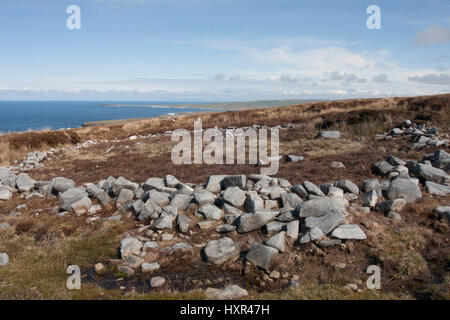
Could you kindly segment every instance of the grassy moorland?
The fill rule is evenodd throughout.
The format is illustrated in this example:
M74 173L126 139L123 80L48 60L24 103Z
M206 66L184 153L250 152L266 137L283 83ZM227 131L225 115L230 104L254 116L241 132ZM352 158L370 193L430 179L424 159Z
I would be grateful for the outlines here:
M263 289L258 285L265 272L236 262L213 268L201 260L199 247L188 253L177 253L176 259L163 254L157 258L164 267L160 273L171 277L170 285L163 290L150 290L147 283L149 275L124 276L117 271L119 242L125 235L137 231L144 225L125 215L121 221L86 223L86 216L70 215L61 220L52 209L56 203L47 199L33 198L26 201L27 206L20 214L10 215L25 200L17 194L8 202L0 202L0 222L6 222L12 227L0 232L0 252L7 252L10 258L8 266L0 268L0 299L205 299L205 287L236 283L248 289L250 299L450 299L450 255L448 222L439 218L433 209L440 205L450 205L450 196L436 197L424 193L423 200L403 208L401 221L388 220L381 214L354 213L349 219L363 227L367 235L367 241L345 243L339 246L323 249L313 245L293 245L291 250L277 257L275 263L283 274L298 275L300 286L287 288L285 279L268 283ZM442 133L450 134L450 94L434 96L332 101L247 110L181 115L171 117L129 121L106 126L93 126L70 130L15 133L0 136L0 165L9 166L23 160L28 152L53 148L64 148L41 168L28 173L34 180L49 180L60 175L73 180L78 184L97 182L110 176L121 176L140 183L150 177L163 177L169 173L184 182L203 183L212 174L242 174L259 173L259 168L252 165L176 165L171 162L170 152L174 144L167 135L137 142L129 136L155 134L179 128L193 129L193 120L202 117L203 128L237 126L295 124L294 128L280 132L280 154L296 154L305 156L305 161L294 163L281 162L277 177L288 179L294 185L306 180L317 184L343 178L351 180L360 186L365 179L376 177L371 170L372 165L392 154L402 159L420 160L425 154L434 152L436 148L428 146L420 150L409 150L408 145L412 142L400 139L375 140L375 134L389 131L405 119L438 127ZM382 291L362 290L355 292L343 287L348 283L355 283L361 288L367 278L366 267L372 264L382 265ZM83 287L78 292L65 289L66 269L69 264L79 265L83 273ZM314 139L318 130L340 130L342 138L338 140ZM106 140L89 147L78 149L68 148L90 140ZM102 208L101 217L109 217L118 210L111 205ZM95 275L94 265L100 262L107 266L102 275ZM195 243L204 243L212 231L194 237ZM341 161L346 167L338 170L329 165L334 161ZM251 236L258 241L262 236L258 230Z

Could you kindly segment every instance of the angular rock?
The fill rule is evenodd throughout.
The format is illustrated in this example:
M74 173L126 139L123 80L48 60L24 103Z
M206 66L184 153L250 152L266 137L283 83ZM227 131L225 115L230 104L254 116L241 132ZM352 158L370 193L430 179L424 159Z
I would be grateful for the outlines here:
M123 188L120 192L118 197L116 200L116 207L119 208L123 205L127 203L132 201L134 197L134 192L128 189Z
M192 221L190 218L183 214L179 213L177 217L177 226L179 231L183 233L187 233L189 229L191 221Z
M240 207L244 205L246 198L245 192L238 187L230 187L225 190L225 191L223 195L223 199L228 203L236 207Z
M154 262L152 263L142 263L141 267L141 271L144 273L148 272L152 272L157 270L161 267L160 266L158 262Z
M254 243L248 252L246 256L246 260L251 262L257 266L265 270L269 270L270 264L274 257L278 254L278 250L272 247L268 246L258 243Z
M264 226L264 232L269 234L272 233L281 231L282 229L285 225L284 223L277 221L273 221L268 223Z
M311 216L305 219L305 226L311 229L315 227L319 228L326 235L332 231L338 226L345 222L345 218L340 212L336 211L331 211L321 216L317 217Z
M306 232L300 239L299 242L301 244L308 243L308 242L321 240L326 237L325 236L321 229L317 227L314 227Z
M96 185L89 183L90 184L86 184L86 190L87 194L101 203L101 204L105 206L109 204L111 199L106 191Z
M341 225L332 231L331 236L338 239L344 240L348 240L352 239L357 240L364 240L367 238L365 234L358 225L353 224L350 224L346 225Z
M172 229L173 227L173 223L175 219L175 217L169 214L165 214L167 215L162 215L157 219L155 221L151 226L151 228L155 230Z
M376 174L383 175L383 176L389 174L387 173L391 172L394 167L386 161L383 161L376 163L373 168L373 170Z
M376 210L379 211L386 213L393 211L395 212L399 212L403 209L406 204L406 200L399 198L400 199L389 200L379 203L376 206Z
M69 209L77 214L83 214L87 213L92 206L92 202L91 201L88 197L85 197L75 202L70 204L70 208Z
M430 181L426 181L425 184L428 193L432 195L444 196L450 194L450 186L443 185L435 183ZM1 194L1 190L0 192ZM1 196L0 198L1 200Z
M222 210L221 210L215 206L210 204L205 204L198 209L199 212L204 215L206 219L216 220L220 220L221 219L223 214Z
M432 167L432 166L421 164L417 164L414 168L414 172L423 179L427 181L431 181L440 184L450 184L450 176L446 174L446 172L441 169Z
M167 187L173 188L177 186L180 182L178 179L171 175L167 175L164 180Z
M308 193L305 188L301 185L296 185L292 187L291 191L295 193L302 198L306 198L308 195Z
M286 162L290 162L294 163L299 162L304 160L304 157L303 156L293 155L287 155L286 158Z
M368 192L363 195L363 205L369 207L373 208L375 207L378 200L378 193L374 190Z
M215 231L219 233L226 233L235 231L237 228L236 226L228 224L224 224L215 227Z
M257 194L248 194L245 201L244 206L245 210L249 213L253 213L259 210L261 210L265 208L263 199Z
M170 202L170 196L169 194L164 192L160 192L156 190L150 190L144 197L145 200L150 199L160 207L164 207L168 205Z
M334 186L339 188L343 190L345 192L349 192L358 195L359 193L359 188L354 183L349 180L346 180L342 179L344 180L339 180L334 183Z
M123 258L129 255L139 255L141 251L142 246L143 246L142 242L137 239L133 237L128 237L124 239L123 239L120 244L120 253L122 258Z
M3 189L5 190L0 190L0 200L5 201L9 201L12 197L12 193L8 190Z
M436 211L441 217L446 218L450 221L450 206L440 206L436 208Z
M25 192L30 190L34 188L35 184L35 181L28 176L28 174L24 173L20 173L17 177L16 181L16 185L19 192Z
M378 190L381 189L380 183L379 183L378 179L374 178L372 179L368 179L363 181L363 189L365 192L369 192L374 190Z
M298 216L302 218L313 217L317 217L322 216L332 211L340 211L340 209L332 199L327 197L321 197L321 198L305 201L307 202L302 203L296 208L296 212Z
M260 210L253 214L243 214L239 217L238 221L238 225L237 232L240 233L246 233L251 232L260 228L272 220L278 215L278 211Z
M298 238L299 234L299 227L300 225L299 220L295 220L286 224L286 233L287 237L295 240Z
M297 194L293 193L285 193L281 195L281 199L283 207L285 207L296 208L299 204L303 203L303 201Z
M170 203L170 206L172 206L178 209L183 210L187 210L187 209L193 198L192 196L183 194L176 194L172 199Z
M209 176L205 184L205 189L211 192L216 193L221 191L221 183L225 176L226 175L211 175L213 176Z
M422 198L422 194L418 184L410 180L399 178L391 182L387 191L387 196L390 200L402 198L408 203L412 203L421 199Z
M153 190L162 191L163 188L167 186L166 185L164 179L160 178L150 178L146 180L143 186L143 189L146 191Z
M221 182L221 186L222 190L225 190L231 187L237 187L244 188L246 185L246 176L244 175L228 175L230 176L225 176Z
M284 252L286 248L286 232L284 231L282 231L277 234L273 236L266 241L266 245L274 248L281 252Z
M227 261L231 260L235 260L239 258L240 252L240 248L238 244L237 244L231 239L227 237L217 240L212 240L204 247L203 252L206 261L211 262L217 265L222 264Z
M311 195L321 196L325 196L321 189L311 182L307 181L304 181L302 184L305 190Z
M214 204L216 198L214 194L207 190L203 190L195 192L194 193L194 198L196 203L200 206L207 204Z

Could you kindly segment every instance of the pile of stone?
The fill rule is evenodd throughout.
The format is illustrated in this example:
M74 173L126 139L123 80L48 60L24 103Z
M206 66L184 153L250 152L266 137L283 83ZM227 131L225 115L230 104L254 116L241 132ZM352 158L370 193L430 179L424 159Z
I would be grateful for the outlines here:
M14 172L27 172L31 171L45 167L44 163L43 162L47 160L58 151L56 149L52 149L49 151L40 152L42 151L36 151L28 153L26 159L19 163L18 164L17 162L15 166L10 167L10 170Z
M408 147L411 149L418 149L422 148L426 146L436 146L436 147L449 145L449 137L447 134L439 135L439 131L437 127L433 126L427 128L425 124L417 124L413 123L409 120L404 120L401 125L395 128L391 129L389 133L377 134L374 139L381 140L387 140L392 139L398 137L405 137L409 139L414 142Z

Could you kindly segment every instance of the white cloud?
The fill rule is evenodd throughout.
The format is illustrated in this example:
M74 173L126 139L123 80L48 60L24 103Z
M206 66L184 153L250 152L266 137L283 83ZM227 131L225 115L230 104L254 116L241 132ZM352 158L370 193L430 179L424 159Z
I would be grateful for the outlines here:
M409 81L417 82L425 84L442 85L450 85L450 75L448 74L427 74L423 76L416 76L408 77Z

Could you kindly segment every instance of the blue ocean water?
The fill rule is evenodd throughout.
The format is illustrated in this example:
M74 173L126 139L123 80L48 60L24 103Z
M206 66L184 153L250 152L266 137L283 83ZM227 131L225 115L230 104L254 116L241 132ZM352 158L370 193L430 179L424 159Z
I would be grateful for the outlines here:
M155 117L172 113L205 111L201 109L191 108L184 109L166 108L128 107L100 107L99 104L146 105L167 105L188 104L185 102L142 102L84 101L0 101L0 133L16 132L32 130L51 129L55 130L81 127L82 123L92 121Z

